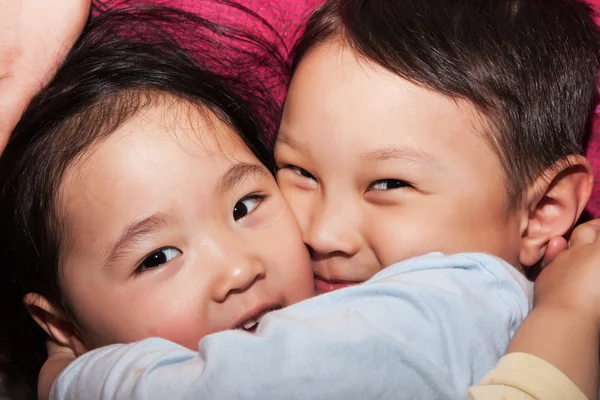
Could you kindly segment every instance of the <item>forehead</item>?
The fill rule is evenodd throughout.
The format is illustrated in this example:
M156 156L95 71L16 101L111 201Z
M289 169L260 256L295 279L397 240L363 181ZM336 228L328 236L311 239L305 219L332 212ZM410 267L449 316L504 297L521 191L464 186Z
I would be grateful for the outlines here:
M255 157L233 129L209 111L189 104L167 99L153 106L142 109L114 132L91 146L67 170L64 182L68 183L73 178L84 178L93 175L116 175L120 177L132 175L144 176L147 168L159 165L166 175L179 170L184 171L191 164L210 166L214 168L198 168L187 172L202 175L207 179L212 175L218 176L221 170L228 167L233 161L256 161Z
M351 145L364 150L400 142L435 154L454 152L458 156L465 152L472 151L474 146L492 155L483 132L487 130L483 119L474 107L466 101L452 99L412 83L357 55L342 43L330 41L316 47L304 57L293 78L286 103L281 131L310 145L311 133L319 132L315 137L327 148L327 141L341 145L341 136L345 145Z
M93 146L67 169L60 188L59 205L67 234L74 237L103 238L107 230L119 231L123 221L129 221L141 215L151 215L157 210L177 210L179 214L198 210L201 201L204 207L209 207L215 200L214 190L221 177L237 162L260 164L232 129L209 112L198 112L184 105L162 104L141 111L116 131Z

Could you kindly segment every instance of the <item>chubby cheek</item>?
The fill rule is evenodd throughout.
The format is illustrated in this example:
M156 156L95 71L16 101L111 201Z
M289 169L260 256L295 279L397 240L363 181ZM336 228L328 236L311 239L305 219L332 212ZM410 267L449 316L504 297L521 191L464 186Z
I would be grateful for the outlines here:
M457 202L452 212L446 211L439 220L445 221L439 228L445 225L447 232L442 232L447 234L445 241L448 245L443 250L448 253L455 252L484 252L504 259L513 265L518 259L521 235L518 216L508 211L508 205L504 191L499 191L497 187L486 188L482 183L483 190L487 189L488 195L480 192L474 192Z
M447 204L445 208L438 208L432 207L428 209L427 218L423 218L424 213L404 211L396 214L389 214L370 219L379 222L376 226L369 227L372 247L379 260L386 266L413 257L437 251L449 254L463 252L485 252L502 258L512 263L518 251L519 242L507 242L507 238L518 237L518 232L509 219L504 215L495 215L491 212L485 213L476 213L477 207L471 209L458 207L449 210Z
M199 339L211 331L206 312L198 303L193 296L186 296L185 288L181 288L180 293L170 294L159 290L155 291L149 290L140 295L131 292L123 296L106 297L100 308L92 304L83 312L84 318L80 319L84 330L83 339L89 349L115 343L129 343L151 337L161 337L192 349L196 349Z
M182 318L170 318L161 324L154 324L147 329L144 338L151 337L160 337L166 339L190 349L197 350L200 339L208 334L213 333L207 328L207 324L199 323L193 320Z
M289 210L287 214L280 220L277 227L268 236L262 238L264 254L268 254L268 278L282 293L287 306L310 297L314 296L314 283L312 267L309 253L302 239L300 231L294 218Z
M371 248L383 267L386 267L398 262L434 251L441 251L439 247L446 235L432 232L428 229L427 225L419 221L412 222L405 219L398 221L390 217L379 220L382 221L370 229L370 235Z
M306 229L312 212L312 208L314 205L315 195L314 191L301 190L293 185L287 183L287 179L281 179L280 186L281 191L290 211L296 222L295 222L301 231Z
M193 350L197 349L199 340L204 336L214 331L211 326L208 316L201 308L194 307L193 298L188 301L182 300L174 307L160 307L160 305L151 309L145 309L137 319L139 329L137 333L138 338L131 338L135 340L151 337L160 337L171 341Z

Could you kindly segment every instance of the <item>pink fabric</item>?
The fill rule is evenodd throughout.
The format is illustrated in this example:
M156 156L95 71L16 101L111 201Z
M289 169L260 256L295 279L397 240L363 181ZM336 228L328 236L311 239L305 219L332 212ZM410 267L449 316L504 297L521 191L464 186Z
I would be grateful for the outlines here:
M600 0L587 0L588 2L589 3L595 7L596 7L597 11L600 7ZM596 22L599 23L600 23L600 16L597 16L596 18Z
M234 0L239 4L251 10L267 21L283 39L285 45L284 54L290 51L296 39L298 29L312 10L326 0ZM247 15L240 11L224 5L216 1L204 0L141 0L142 3L168 6L177 8L189 12L194 13L218 23L224 23L233 22L237 24L244 24L249 27L258 29L258 33L266 34L266 28L257 23ZM93 4L99 4L110 7L129 5L131 1L123 0L95 0Z
M591 198L587 206L587 210L591 218L600 218L600 135L600 107L596 106L595 112L592 119L591 131L590 136L586 150L586 157L590 160L594 174L594 181L595 183Z
M586 155L590 161L594 172L595 184L591 198L588 204L587 209L590 217L595 218L600 218L600 134L600 106L597 104L592 121L590 137L586 151ZM600 10L600 0L589 0L590 3ZM600 17L595 20L600 24Z

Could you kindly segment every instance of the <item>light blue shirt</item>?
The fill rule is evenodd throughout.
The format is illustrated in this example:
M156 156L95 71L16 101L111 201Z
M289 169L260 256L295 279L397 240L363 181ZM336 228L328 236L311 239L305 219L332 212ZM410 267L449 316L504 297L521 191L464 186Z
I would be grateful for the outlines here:
M533 285L513 267L498 259L487 255L474 253L445 256L437 252L398 263L385 269L364 284L313 298L265 316L254 335L237 329L205 336L199 343L199 351L193 351L157 337L130 344L109 346L88 353L79 358L64 371L52 388L51 399L204 399L208 400L279 399L283 400L298 399L466 399L468 387L478 382L486 372L492 369L503 354L513 334L532 306Z

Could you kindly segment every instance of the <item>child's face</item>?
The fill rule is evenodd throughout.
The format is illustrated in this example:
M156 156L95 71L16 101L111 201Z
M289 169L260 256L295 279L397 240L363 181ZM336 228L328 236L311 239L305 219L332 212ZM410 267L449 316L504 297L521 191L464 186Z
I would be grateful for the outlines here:
M280 187L300 225L305 242L310 248L318 291L323 292L366 280L384 267L410 257L433 251L453 252L480 251L499 256L518 267L521 222L518 211L510 211L503 171L499 159L483 138L483 123L473 107L465 102L452 100L408 82L362 59L358 60L351 50L334 43L327 43L316 48L305 57L293 77L276 146L277 176Z
M310 260L296 223L271 174L247 148L232 130L213 116L208 120L182 106L166 105L146 109L93 148L68 170L61 187L59 214L64 222L66 239L61 263L64 293L77 320L80 331L87 348L118 342L129 342L152 336L163 337L195 349L201 337L212 332L241 327L268 310L280 308L312 296L314 289Z

